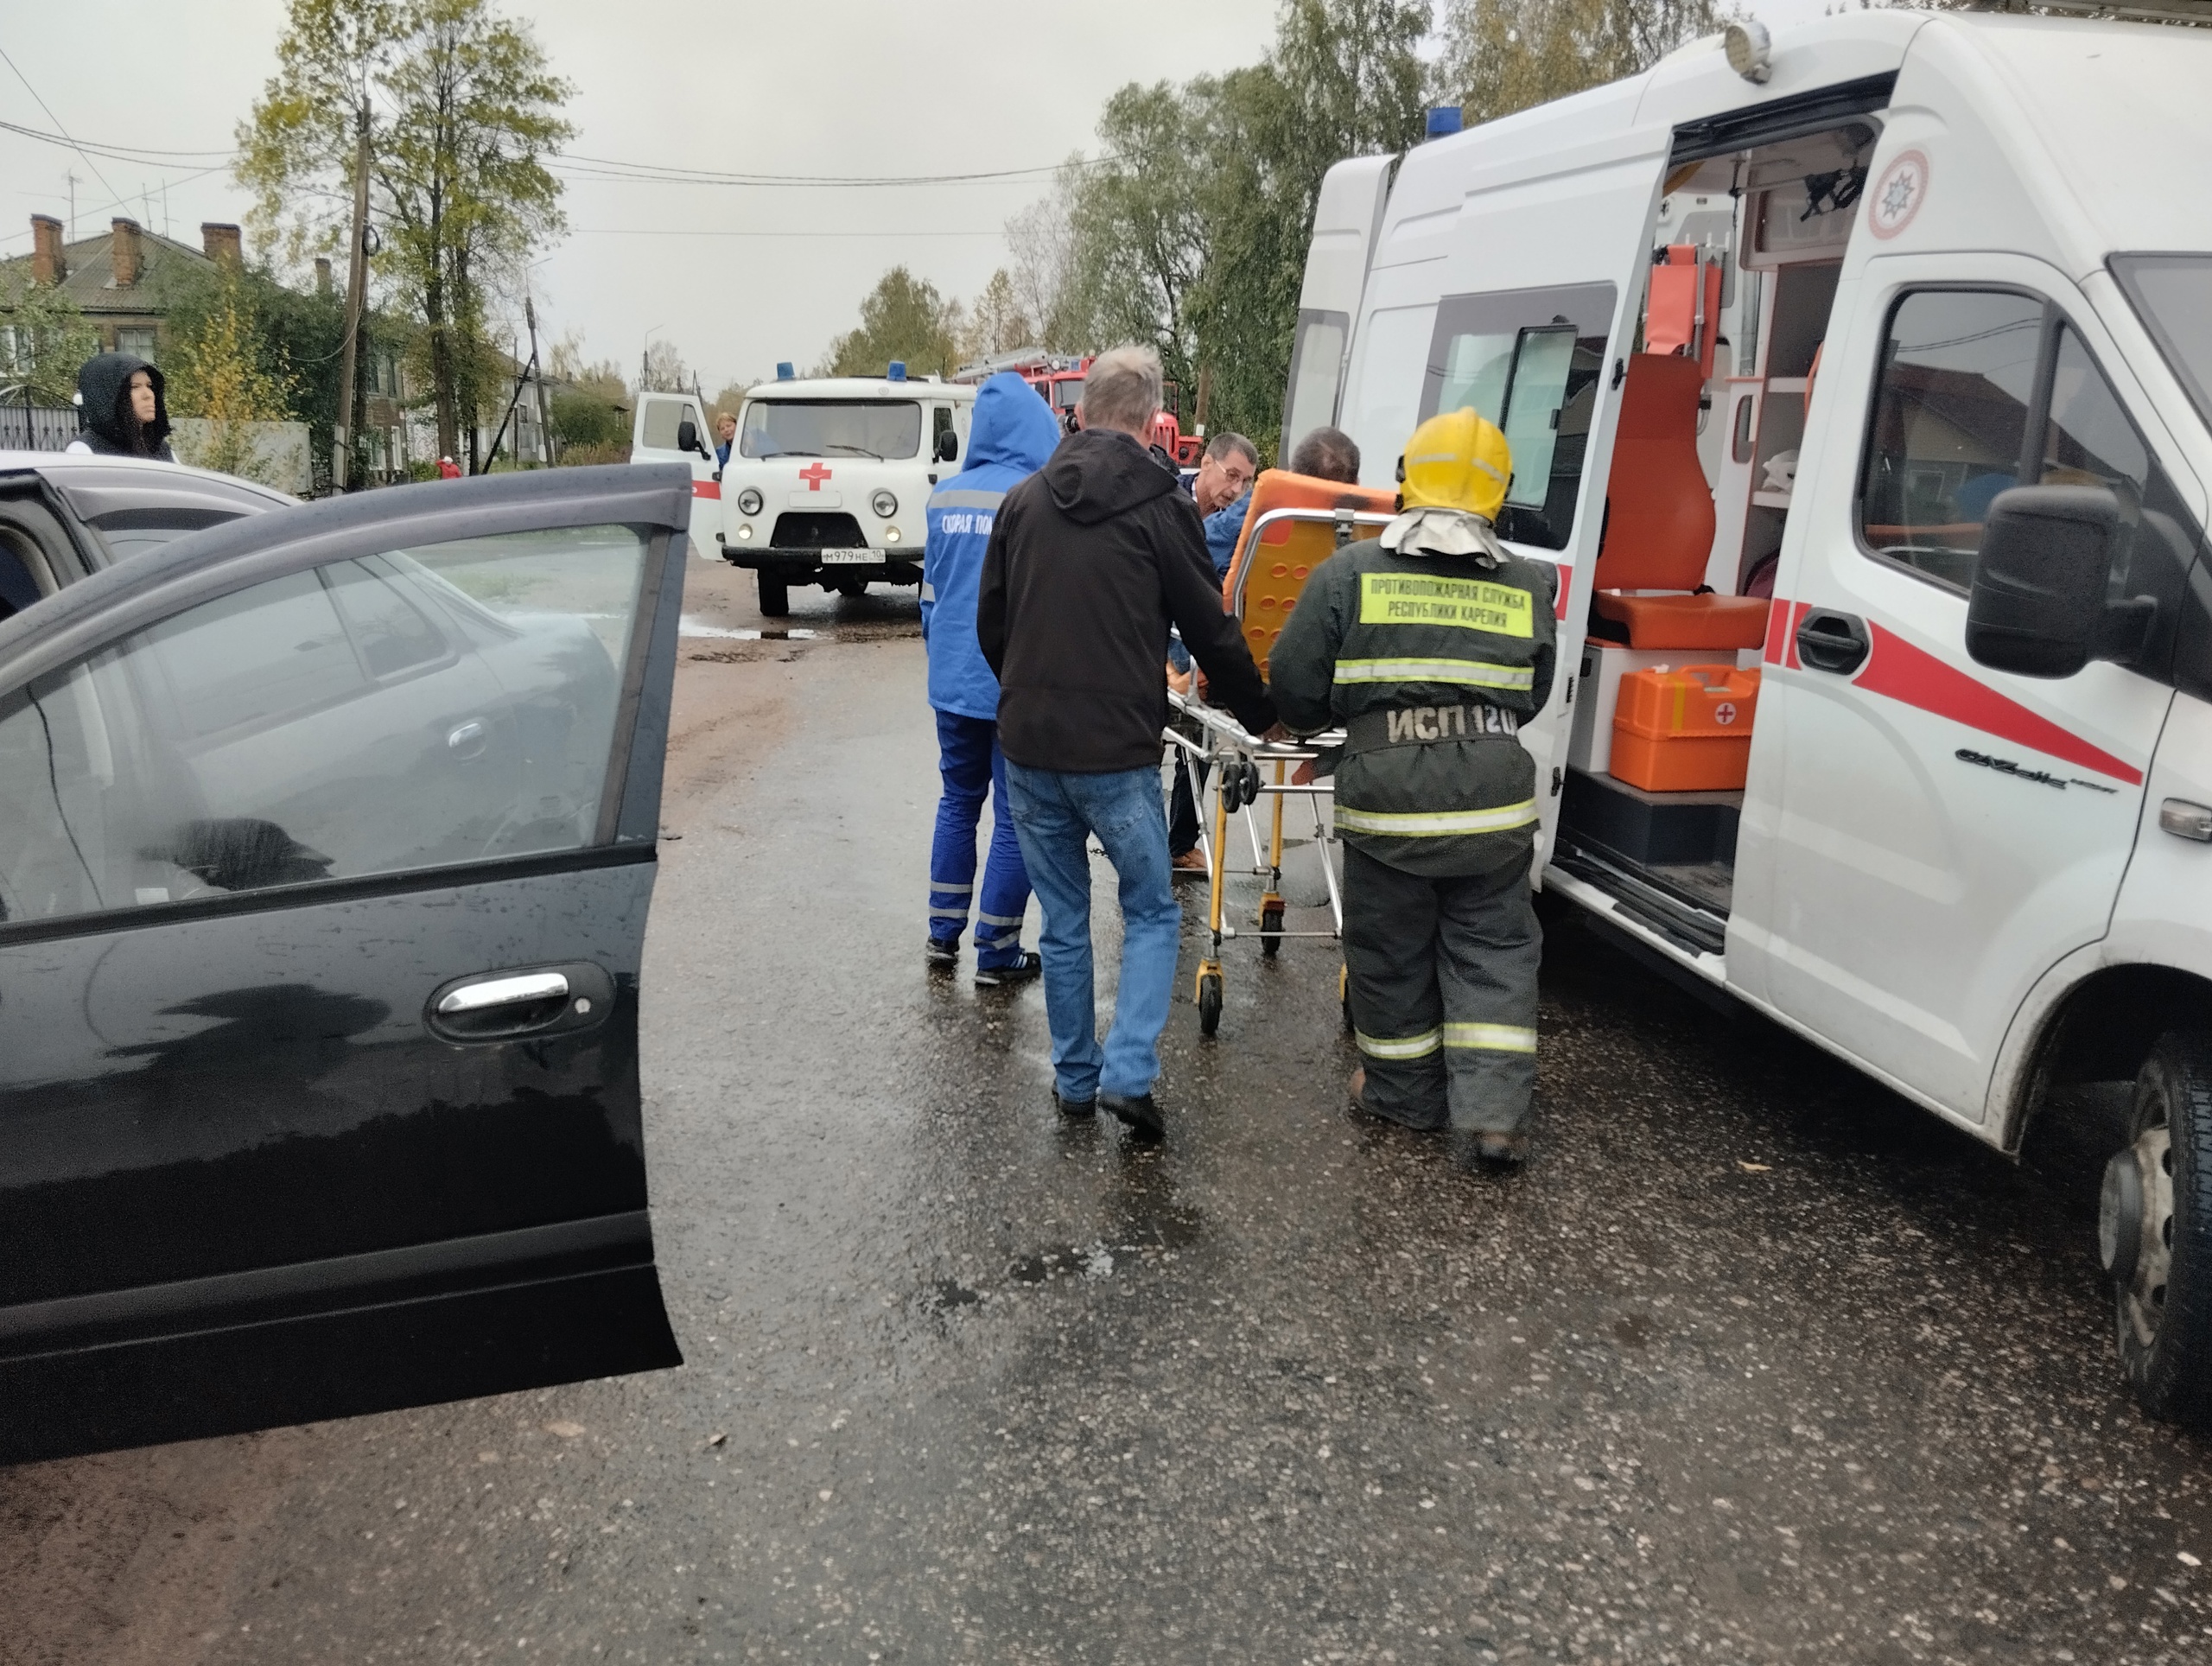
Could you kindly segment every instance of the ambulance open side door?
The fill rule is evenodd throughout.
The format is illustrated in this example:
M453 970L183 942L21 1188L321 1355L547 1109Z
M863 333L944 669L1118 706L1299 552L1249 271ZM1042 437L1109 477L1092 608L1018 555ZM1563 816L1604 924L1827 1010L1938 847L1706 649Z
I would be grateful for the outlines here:
M693 554L702 558L720 552L714 537L720 526L720 467L714 451L715 436L702 400L690 392L642 391L637 395L631 461L636 463L674 462L687 465L693 476L694 516L690 543Z
M1313 233L1300 296L1300 308L1285 400L1281 434L1285 461L1297 440L1315 428L1335 423L1351 333L1387 202L1395 155L1348 158L1328 169L1318 194Z
M1520 736L1535 760L1541 830L1538 868L1548 860L1556 832L1570 725L1565 715L1588 606L1587 585L1603 530L1613 424L1641 298L1649 240L1673 137L1669 128L1626 125L1593 138L1558 134L1559 143L1521 148L1518 161L1478 172L1470 181L1440 278L1441 289L1425 359L1410 368L1421 380L1415 420L1470 405L1502 429L1512 450L1514 474L1497 530L1520 553L1558 565L1559 654L1548 705ZM1354 434L1373 463L1402 450L1406 435ZM1381 366L1363 366L1367 381Z

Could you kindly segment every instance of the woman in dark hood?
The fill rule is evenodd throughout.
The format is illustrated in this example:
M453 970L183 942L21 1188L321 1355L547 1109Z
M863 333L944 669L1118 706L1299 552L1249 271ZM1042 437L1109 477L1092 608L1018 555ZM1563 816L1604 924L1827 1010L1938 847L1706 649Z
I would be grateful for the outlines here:
M165 405L164 379L161 372L145 360L128 353L108 353L92 358L79 371L78 399L84 427L68 450L144 457L173 462L176 460L167 441L171 426Z

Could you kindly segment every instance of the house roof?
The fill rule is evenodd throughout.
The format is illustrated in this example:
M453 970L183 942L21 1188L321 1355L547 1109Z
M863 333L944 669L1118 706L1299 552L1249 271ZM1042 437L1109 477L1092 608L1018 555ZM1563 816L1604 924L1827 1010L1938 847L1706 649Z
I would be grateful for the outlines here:
M142 227L137 233L142 263L137 282L122 289L113 283L112 231L66 243L62 247L67 272L60 286L86 315L145 314L164 311L157 278L162 266L176 260L201 269L215 264L202 251ZM13 277L19 270L29 270L33 256L27 254L0 262L0 272Z

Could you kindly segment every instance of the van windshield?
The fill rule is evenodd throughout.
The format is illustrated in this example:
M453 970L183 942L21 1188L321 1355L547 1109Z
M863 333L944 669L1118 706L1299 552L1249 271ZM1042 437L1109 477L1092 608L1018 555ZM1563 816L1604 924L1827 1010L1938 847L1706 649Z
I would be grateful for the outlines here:
M2133 254L2112 257L2111 267L2138 314L2208 426L2212 426L2212 254Z
M738 454L749 459L788 456L866 456L881 460L912 458L918 455L923 425L919 403L877 400L760 400L745 406Z

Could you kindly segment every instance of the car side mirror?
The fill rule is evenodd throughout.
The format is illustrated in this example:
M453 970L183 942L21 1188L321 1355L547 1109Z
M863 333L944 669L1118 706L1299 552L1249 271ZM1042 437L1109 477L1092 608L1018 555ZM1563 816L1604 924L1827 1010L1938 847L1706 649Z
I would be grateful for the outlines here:
M2071 677L2093 658L2124 658L2128 642L2140 643L2155 603L2146 597L2113 605L2106 596L2119 522L2119 501L2107 487L2074 486L2033 486L2010 488L1995 497L1985 523L1968 603L1964 643L1972 659L2001 671L2044 678Z
M952 462L958 459L959 447L957 433L950 428L938 433L934 445L934 461L940 462Z
M687 417L680 421L677 434L677 448L680 451L704 454L704 448L701 443L697 427L695 422Z

